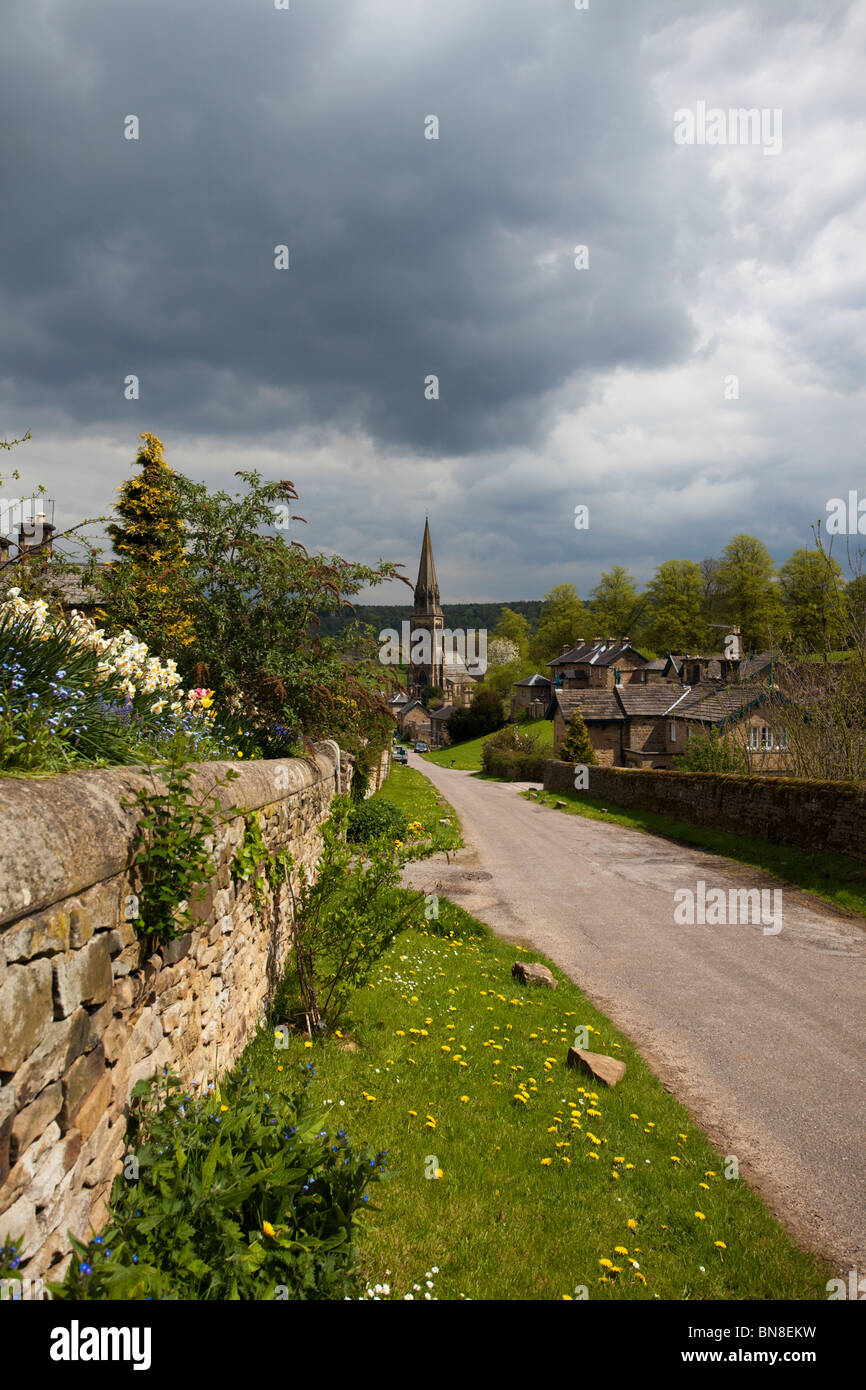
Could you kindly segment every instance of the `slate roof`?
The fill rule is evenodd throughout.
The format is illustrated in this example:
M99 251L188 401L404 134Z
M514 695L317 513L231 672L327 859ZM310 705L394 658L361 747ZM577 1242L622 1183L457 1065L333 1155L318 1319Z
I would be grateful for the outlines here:
M688 687L676 682L654 685L624 685L615 688L615 692L626 715L632 717L644 715L651 716L663 715L686 694Z
M540 674L536 673L515 683L515 686L522 687L533 687L537 686L550 687L551 683L550 679Z
M768 650L741 662L739 668L739 676L741 680L748 680L768 669L772 669L773 659L773 652Z
M556 689L555 700L566 722L574 712L579 710L585 722L624 722L625 716L617 699L615 690L564 690Z
M446 722L452 713L454 712L455 706L451 705L446 705L430 713L430 717L431 721Z
M645 661L644 656L629 644L616 641L610 642L605 641L582 644L562 654L546 664L550 666L585 664L604 666L612 665L624 655L629 652Z
M738 716L750 706L766 701L768 697L767 687L758 684L747 686L736 684L718 688L705 685L696 686L676 709L677 717L715 723L721 723Z
M611 666L628 653L639 658L640 662L645 662L646 658L629 643L623 644L616 641L612 643L607 642L583 644L566 652L546 663L549 667L568 666L579 664L589 664L599 666Z

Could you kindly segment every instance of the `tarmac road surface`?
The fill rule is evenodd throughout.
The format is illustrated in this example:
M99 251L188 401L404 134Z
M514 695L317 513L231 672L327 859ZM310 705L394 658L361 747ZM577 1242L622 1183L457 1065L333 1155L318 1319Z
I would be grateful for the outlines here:
M679 925L674 917L677 889L781 887L761 871L647 834L538 806L520 796L516 785L479 780L466 772L438 767L411 753L408 762L430 779L459 814L467 847L447 863L444 853L406 867L406 882L448 896L506 938L537 949L550 957L635 1044L664 1084L684 1103L721 1152L738 1157L741 1173L800 1242L823 1252L841 1272L866 1270L866 925L794 888L782 886L780 931L750 921L732 925Z

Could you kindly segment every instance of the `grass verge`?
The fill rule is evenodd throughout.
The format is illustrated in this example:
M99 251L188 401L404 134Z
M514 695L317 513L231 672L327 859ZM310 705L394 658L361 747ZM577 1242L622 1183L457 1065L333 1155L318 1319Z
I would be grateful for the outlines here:
M388 1282L393 1297L425 1298L429 1273L434 1297L521 1300L579 1298L614 1300L807 1299L825 1297L829 1271L818 1257L800 1250L762 1204L645 1065L636 1050L553 964L557 990L524 988L511 977L511 965L526 953L499 940L462 909L440 898L438 922L424 923L421 895L416 925L403 933L379 959L372 982L355 994L342 1036L313 1041L290 1035L280 1050L268 1028L250 1043L243 1060L272 1094L291 1091L299 1066L313 1074L313 1092L356 1140L386 1150L389 1173L363 1217L360 1251L368 1283ZM590 1029L590 1047L626 1061L626 1077L612 1090L564 1066L577 1025Z
M808 853L796 847L777 845L717 828L695 825L653 811L605 807L604 799L566 791L554 793L538 791L530 799L554 808L557 801L565 801L562 812L600 820L653 834L681 843L702 848L724 857L759 868L844 910L866 917L866 864L846 856L819 851Z
M464 845L459 819L451 806L438 792L429 779L415 769L392 762L390 773L383 786L372 800L382 799L399 808L410 822L417 821L422 823L426 834L431 837L430 853L454 850Z
M424 756L425 760L447 768L453 766L461 770L476 771L482 769L482 746L489 734L476 739L434 751ZM519 724L520 732L533 733L537 738L540 752L548 751L553 757L553 721L537 720Z

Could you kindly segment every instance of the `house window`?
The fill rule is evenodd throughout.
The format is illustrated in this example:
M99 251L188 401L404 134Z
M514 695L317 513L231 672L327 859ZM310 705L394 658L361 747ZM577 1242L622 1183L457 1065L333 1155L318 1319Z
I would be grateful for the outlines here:
M773 730L766 726L761 726L761 746L762 750L771 750L773 747Z
M677 726L675 721L671 721L669 724L669 736L670 742L675 742L677 738Z
M621 669L615 669L615 684L618 685L622 682L622 673Z
M758 726L750 724L748 732L748 746L751 751L756 751L760 748L759 739L760 731Z
M776 732L776 747L780 750L787 750L789 746L787 731L783 729Z

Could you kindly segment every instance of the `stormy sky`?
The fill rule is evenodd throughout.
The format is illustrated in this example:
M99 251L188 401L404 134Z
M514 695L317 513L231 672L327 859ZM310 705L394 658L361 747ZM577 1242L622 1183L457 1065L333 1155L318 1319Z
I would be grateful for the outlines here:
M399 559L414 580L425 514L429 514L443 601L532 598L567 580L586 595L603 569L620 562L645 581L661 559L713 555L739 530L762 537L778 562L804 543L830 497L866 489L863 438L866 329L864 0L751 0L741 7L695 0L464 0L254 0L4 0L0 129L4 202L0 227L0 437L34 436L0 463L57 497L59 524L107 511L132 466L140 430L159 434L171 465L214 486L230 486L239 467L296 482L306 546L363 560ZM674 113L699 108L777 112L781 149L759 140L677 144ZM402 603L407 590L393 584L366 597ZM574 530L576 505L589 507L589 529ZM289 269L275 268L275 247L289 247ZM129 375L139 378L139 400L124 398ZM437 376L439 399L425 399L425 381Z

